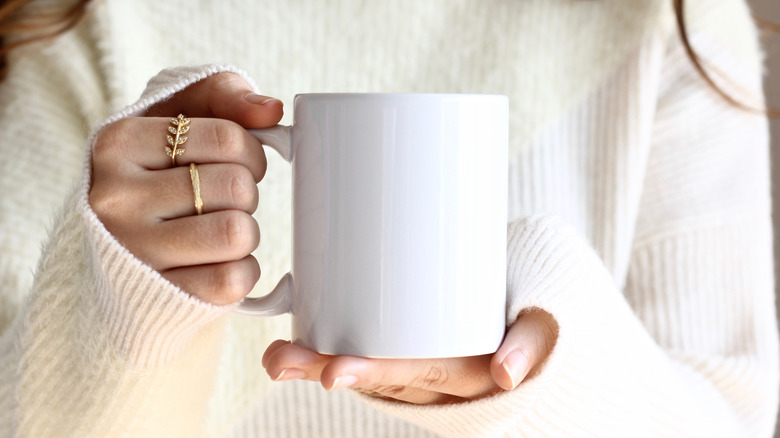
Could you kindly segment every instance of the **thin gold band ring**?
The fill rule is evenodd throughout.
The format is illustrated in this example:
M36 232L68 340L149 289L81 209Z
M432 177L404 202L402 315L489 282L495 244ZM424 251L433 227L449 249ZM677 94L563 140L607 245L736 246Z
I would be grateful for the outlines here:
M200 181L199 177L198 168L195 163L190 163L189 168L194 197L194 204L196 211L197 215L201 215L203 211L203 201L201 196Z

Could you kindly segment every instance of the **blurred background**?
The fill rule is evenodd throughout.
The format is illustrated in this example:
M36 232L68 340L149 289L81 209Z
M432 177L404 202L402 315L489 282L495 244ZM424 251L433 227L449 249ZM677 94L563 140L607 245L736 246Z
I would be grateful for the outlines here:
M764 85L769 105L775 108L780 108L780 33L765 34L764 45L767 56L768 73L765 78ZM780 237L780 120L772 120L771 125L772 147L772 168L775 234ZM776 24L780 24L780 0L748 0L752 7L755 15L763 19L771 21ZM780 245L776 237L775 244L776 272L780 273ZM776 292L776 306L780 315L780 292ZM775 438L780 438L780 426L775 431ZM780 422L780 414L778 414L778 422Z

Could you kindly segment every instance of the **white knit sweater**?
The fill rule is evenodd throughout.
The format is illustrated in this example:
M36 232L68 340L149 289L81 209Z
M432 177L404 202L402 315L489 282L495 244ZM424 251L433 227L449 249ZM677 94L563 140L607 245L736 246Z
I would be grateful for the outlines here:
M778 336L774 309L766 119L725 104L693 70L676 38L669 1L543 0L504 1L458 0L367 2L356 0L274 2L106 0L95 3L86 22L50 44L35 44L14 53L11 72L0 88L0 431L2 437L118 437L123 436L246 437L601 436L770 437L778 401ZM511 107L507 323L532 305L550 311L560 326L559 340L541 372L512 391L474 402L442 406L416 406L355 396L348 391L327 393L314 383L270 383L259 362L271 340L290 335L285 317L259 321L199 301L173 286L123 248L102 226L87 203L90 174L89 134L104 120L142 114L146 107L227 66L178 68L146 81L165 67L211 63L237 65L269 95L284 99L289 111L294 93L324 91L482 92L508 94ZM723 85L741 99L760 103L761 56L747 7L739 0L688 1L692 41L707 65L730 79ZM264 242L256 254L265 272L257 291L264 293L289 266L289 166L269 151L269 172L261 185L260 221Z

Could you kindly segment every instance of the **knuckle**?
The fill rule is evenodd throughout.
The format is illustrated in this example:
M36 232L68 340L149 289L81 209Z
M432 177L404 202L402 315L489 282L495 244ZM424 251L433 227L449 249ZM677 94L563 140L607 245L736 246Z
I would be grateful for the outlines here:
M124 196L121 191L115 190L105 184L96 184L89 190L88 201L90 206L100 220L107 225L109 222L113 222L113 218L118 217L122 217L123 207L126 201Z
M231 96L234 91L244 89L251 90L249 84L238 74L230 72L222 72L206 79L204 83L207 91L207 105L212 114L216 114L230 105L229 100L224 98Z
M231 250L234 254L243 256L250 253L256 247L259 242L259 232L257 224L251 216L244 212L235 210L225 211L225 216L223 232L225 246Z
M127 205L127 199L121 190L116 190L109 186L92 187L88 196L90 207L108 232L124 247L138 258L154 269L169 265L160 249L169 247L171 243L161 236L150 237L151 230L139 211Z
M225 304L234 302L240 300L245 294L246 283L245 278L246 274L239 264L235 263L225 263L214 269L211 280L212 286L217 293L217 295Z
M97 136L92 149L92 154L95 165L107 162L112 162L117 153L128 138L132 138L132 130L134 124L132 118L123 118L112 123L106 126L98 132Z
M434 389L445 385L449 377L449 373L445 366L437 364L432 364L427 373L418 377L412 382L411 386L426 389Z
M242 136L235 123L225 120L216 120L212 125L210 137L210 142L216 149L219 154L227 158L234 158L239 155Z
M225 177L227 180L226 185L229 197L234 205L243 210L250 212L255 210L258 200L258 190L250 171L242 166L231 166Z
M220 93L235 86L244 87L249 86L243 78L238 74L231 72L221 72L212 76L208 82L209 90L212 95Z

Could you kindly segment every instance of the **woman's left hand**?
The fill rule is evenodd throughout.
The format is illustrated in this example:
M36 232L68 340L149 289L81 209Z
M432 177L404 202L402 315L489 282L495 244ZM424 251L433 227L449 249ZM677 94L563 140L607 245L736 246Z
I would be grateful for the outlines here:
M521 314L509 330L500 348L493 355L438 359L374 359L350 356L337 356L323 355L286 341L278 340L272 343L265 352L262 363L271 378L276 381L302 379L319 381L326 390L334 390L349 387L369 395L417 404L433 404L456 403L488 396L504 390L510 390L535 373L551 352L557 339L558 327L553 317L547 312L537 309L532 309Z

